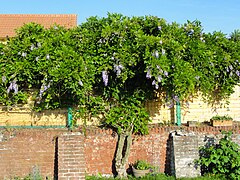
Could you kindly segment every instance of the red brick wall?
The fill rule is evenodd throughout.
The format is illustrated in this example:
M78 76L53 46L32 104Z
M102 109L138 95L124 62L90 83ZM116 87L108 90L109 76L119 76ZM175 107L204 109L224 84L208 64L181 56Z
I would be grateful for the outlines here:
M112 160L113 162L117 139L117 135L111 131L101 131L97 130L91 132L86 136L85 143L85 148L86 170L87 174L95 174L99 173L104 174L112 174L114 171L112 167L113 165ZM156 166L159 167L160 172L164 172L165 170L167 147L167 143L169 135L169 132L175 128L156 128L151 130L149 135L141 136L134 136L132 146L130 151L129 164L134 162L139 159L144 159Z
M2 179L17 176L24 176L31 172L33 167L37 166L44 177L48 176L53 178L55 169L55 174L63 173L64 167L62 163L69 161L77 164L77 167L82 160L81 158L85 158L85 172L90 175L99 173L104 174L112 174L113 170L112 166L117 140L117 135L110 130L104 130L96 129L88 130L85 138L81 135L72 137L64 136L67 130L41 129L28 129L10 130L0 129L0 179ZM179 128L177 127L154 127L150 129L150 134L145 136L134 136L129 159L129 163L133 163L136 159L143 159L147 160L152 164L159 167L160 172L169 172L170 168L169 153L169 133ZM236 133L235 140L240 143L240 133L239 126L232 127L190 127L180 127L186 131L194 131L194 133L207 134L220 134L220 130L232 130ZM75 156L76 160L67 157L71 155ZM76 172L71 168L74 171L67 170L67 172L74 173L82 173ZM77 151L85 153L85 157L77 152ZM64 149L71 154L64 153L63 149ZM67 159L61 159L64 155ZM78 169L83 169L80 165Z
M41 175L45 176L53 177L54 173L55 144L55 137L62 133L62 130L38 129L30 129L12 130L0 129L1 138L0 141L0 179L8 178L16 176L22 177L28 175L32 170L34 166L37 166L40 171Z
M78 133L74 132L74 133L69 132L63 134L59 136L57 140L58 148L57 147L58 156L57 167L58 165L57 175L58 173L57 179L60 180L80 180L80 179L84 180L85 178L85 163L84 142L84 137L81 133L77 132Z
M149 135L141 136L134 136L133 139L132 147L130 152L129 163L132 163L138 159L144 159L154 165L158 167L160 172L170 173L170 164L169 137L169 133L180 128L176 127L153 127L150 131ZM117 135L110 130L103 131L103 130L96 129L88 132L85 141L85 149L86 169L86 173L90 175L92 174L95 175L99 173L104 174L112 174L113 170L112 165L112 161L114 157L115 150L117 141ZM240 134L239 126L229 127L213 127L207 126L205 127L181 127L181 129L187 132L194 131L194 133L205 134L221 134L220 130L233 130L235 133ZM240 135L238 135L239 139L234 139L240 143Z

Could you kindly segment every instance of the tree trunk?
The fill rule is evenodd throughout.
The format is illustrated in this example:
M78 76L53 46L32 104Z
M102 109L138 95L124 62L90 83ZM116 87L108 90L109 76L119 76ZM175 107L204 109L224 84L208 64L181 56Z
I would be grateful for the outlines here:
M129 132L124 132L120 134L119 135L118 143L117 148L115 160L115 166L117 174L118 177L122 178L127 176L126 169L126 163L128 162L128 158L130 153L130 148L132 144L132 131L127 131Z

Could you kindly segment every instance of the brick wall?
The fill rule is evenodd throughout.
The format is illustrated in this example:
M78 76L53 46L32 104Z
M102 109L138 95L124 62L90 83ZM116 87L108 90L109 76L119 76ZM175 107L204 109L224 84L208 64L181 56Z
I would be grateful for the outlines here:
M195 160L199 158L199 147L201 146L205 146L211 144L215 144L224 136L221 134L217 134L205 133L201 133L185 132L178 131L171 133L171 141L172 151L170 155L171 157L171 174L178 178L185 177L196 177L201 175L201 171L200 167L195 165L194 160ZM238 144L240 145L240 136L239 131L238 129L238 134L233 134L232 136L232 140Z
M139 159L144 159L154 165L158 167L159 171L171 174L171 166L172 140L169 134L176 130L181 129L185 132L194 132L196 136L202 137L207 134L214 135L221 134L219 130L232 130L239 135L240 131L239 126L229 127L213 127L207 126L205 127L180 127L182 128L174 127L155 127L151 128L149 135L141 136L134 136L129 159L129 163L133 163L135 161ZM114 171L112 161L114 157L115 150L117 141L117 135L111 131L107 130L101 130L97 129L88 132L85 141L86 174L93 174L95 175L99 173L104 174L112 174ZM186 147L185 145L190 144L192 140L190 139L186 140L186 144L181 144L183 150L187 149L186 153L192 153ZM240 135L238 136L239 138L234 140L240 143Z
M27 175L33 171L31 170L38 168L41 174L45 177L53 177L54 175L55 148L55 138L60 134L62 134L63 130L56 130L46 129L42 130L38 129L23 129L19 130L9 129L0 129L0 179L8 178L16 176L20 176L22 177Z
M85 179L85 163L84 142L84 136L80 133L75 133L77 132L73 133L65 133L61 135L57 138L58 150L57 148L58 156L58 160L56 165L58 166L57 174L58 174L56 178L60 180L76 180Z
M104 174L110 174L114 173L113 162L117 140L117 134L109 130L105 130L92 128L87 130L86 137L78 132L74 133L70 132L66 134L67 130L53 129L25 129L13 130L0 129L0 179L16 176L24 176L31 172L34 167L38 167L41 174L45 177L47 176L52 178L57 176L61 179L77 179L76 176L81 176L85 173L91 175L95 175L99 173ZM200 137L199 142L203 140L200 139L206 135L211 135L218 138L221 130L233 130L235 134L234 140L240 144L240 131L239 126L229 127L212 127L208 126L204 127L159 127L155 126L150 129L149 135L143 136L134 136L131 150L130 152L129 163L132 163L138 159L144 159L157 166L159 171L162 172L171 173L171 168L173 164L171 161L171 153L175 149L170 145L173 143L170 134L178 130L184 133L193 133L198 137ZM192 140L185 137L180 146L183 153L188 154L192 152L185 146L191 144ZM68 167L72 167L69 169L65 169Z

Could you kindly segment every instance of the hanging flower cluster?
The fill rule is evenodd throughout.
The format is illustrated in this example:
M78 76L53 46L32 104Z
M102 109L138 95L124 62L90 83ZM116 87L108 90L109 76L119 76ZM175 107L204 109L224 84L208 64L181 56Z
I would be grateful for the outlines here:
M9 87L7 89L7 94L9 94L12 89L16 95L18 92L18 86L16 82L16 80L12 80L14 81L11 81ZM5 78L4 79L5 81Z

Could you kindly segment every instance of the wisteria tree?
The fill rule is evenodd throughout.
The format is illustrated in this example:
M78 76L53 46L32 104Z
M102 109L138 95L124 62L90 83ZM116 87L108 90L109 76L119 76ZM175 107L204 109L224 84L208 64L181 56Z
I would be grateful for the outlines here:
M0 103L8 105L24 103L28 96L28 88L34 89L35 110L52 109L68 106L76 106L83 118L90 117L94 114L101 115L101 122L104 126L113 128L118 134L118 142L116 151L115 164L118 177L126 176L126 167L132 142L132 134L137 133L144 134L148 132L149 115L145 108L144 104L147 100L155 98L156 93L160 93L165 102L171 107L177 102L186 102L200 92L205 100L209 102L216 102L228 98L233 92L235 86L239 84L240 70L239 54L240 42L234 38L227 38L222 32L204 33L200 21L187 22L181 25L176 23L168 23L163 19L154 16L136 17L127 17L120 14L109 14L105 18L91 17L84 23L74 29L68 30L58 26L47 29L35 24L28 24L19 29L17 36L11 39L7 44L0 48L0 97Z
M163 19L151 16L141 17L128 17L118 14L109 14L107 18L102 18L92 17L85 23L80 26L81 37L79 37L79 42L83 43L86 48L84 52L93 60L96 67L96 89L103 98L108 104L108 109L103 123L107 126L114 128L117 132L119 137L116 151L115 166L119 177L126 176L126 165L130 150L132 138L132 134L139 132L143 134L147 133L147 125L150 120L144 106L144 102L148 99L152 99L156 93L161 93L166 102L171 107L177 102L186 101L201 92L204 99L211 103L226 99L233 93L234 86L239 83L239 54L238 50L239 44L229 39L221 32L208 33L204 33L201 25L199 21L189 22L182 25L175 23L169 24Z
M1 82L0 103L7 105L12 105L21 103L25 103L30 94L29 89L33 90L33 94L31 94L35 103L34 109L39 111L45 109L54 109L78 104L80 99L89 91L91 91L93 79L93 74L94 66L88 63L83 54L77 50L75 43L72 37L72 32L59 26L55 26L49 29L45 29L40 25L31 23L24 26L17 31L17 36L10 39L10 41L2 48L1 57L1 65L0 65L2 81Z

